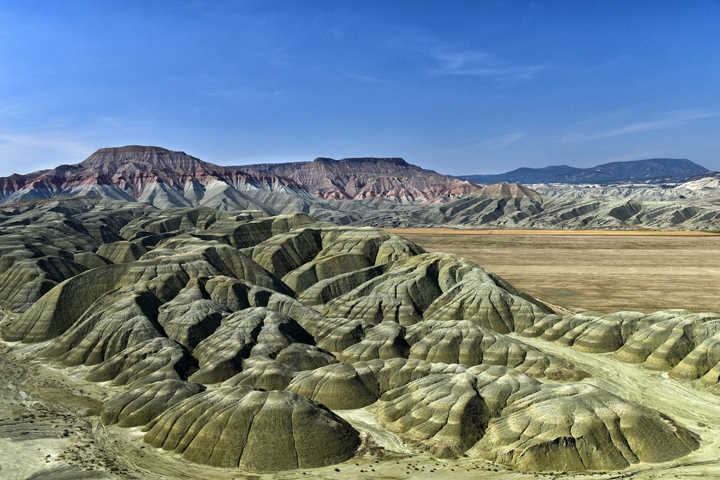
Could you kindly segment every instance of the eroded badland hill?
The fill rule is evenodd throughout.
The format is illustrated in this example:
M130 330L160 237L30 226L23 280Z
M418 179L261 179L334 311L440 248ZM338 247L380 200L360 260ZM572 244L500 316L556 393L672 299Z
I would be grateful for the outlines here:
M481 267L456 255L427 252L404 238L377 229L337 226L301 213L272 216L262 211L221 211L204 207L160 209L144 203L89 198L8 204L0 210L0 306L2 313L0 443L8 454L0 463L6 478L83 478L132 477L235 478L250 474L281 478L349 476L403 479L412 476L522 478L537 472L612 478L622 471L645 479L655 475L691 475L720 471L717 453L720 418L717 396L720 361L720 314L679 311L560 314Z

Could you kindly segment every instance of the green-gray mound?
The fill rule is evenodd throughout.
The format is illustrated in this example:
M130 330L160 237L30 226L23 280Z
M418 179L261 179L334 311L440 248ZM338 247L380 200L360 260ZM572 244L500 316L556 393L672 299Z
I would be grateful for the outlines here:
M132 384L136 386L168 379L183 380L197 370L197 361L179 344L168 338L159 337L138 344L119 353L92 368L85 377L86 380L96 382L111 381L116 385Z
M290 366L278 361L263 357L252 357L243 361L243 371L223 382L223 386L237 386L244 385L268 391L273 390L283 390L288 386L297 371L294 367Z
M221 467L239 467L259 471L272 471L323 466L345 461L354 455L360 443L359 434L350 425L327 409L302 396L286 391L265 392L246 387L221 387L221 388L196 395L173 406L146 427L145 441L155 447L174 451L190 461Z
M205 390L205 387L199 384L172 379L168 379L134 388L113 398L105 403L101 413L101 421L106 424L116 424L121 427L132 427L145 425L164 411L177 403Z
M509 366L534 377L558 380L579 379L588 376L569 362L543 352L517 339L488 330L468 320L458 321L427 321L408 327L406 337L412 346L409 352L409 358L425 360L432 362L458 363L470 366L484 364Z
M264 307L254 307L241 310L223 319L220 326L209 336L197 345L193 353L200 363L200 370L192 375L192 380L204 383L219 383L242 371L242 361L252 355L271 357L277 357L278 361L294 366L297 362L289 360L290 354L283 355L283 351L288 348L297 350L298 355L310 347L314 340L298 323L288 316ZM328 364L331 360L321 363ZM304 364L296 367L301 369ZM313 362L312 367L317 366Z
M481 439L490 417L488 407L476 388L474 377L465 373L454 375L430 375L392 392L386 393L378 410L378 419L389 431L397 433L408 443L420 445L440 457L456 456L465 451Z
M655 411L626 401L606 391L590 385L576 384L542 389L515 402L504 411L500 419L489 426L484 437L469 453L525 471L551 470L572 471L622 469L639 462L651 463L666 462L688 454L699 447L698 437L666 416Z
M476 455L521 470L618 469L637 462L664 462L682 457L698 447L698 439L660 412L630 403L600 388L576 381L587 375L528 336L592 354L601 353L717 389L720 372L720 315L671 310L649 314L632 312L555 315L546 306L481 267L452 254L428 253L405 239L374 228L350 228L324 223L306 214L232 210L239 205L259 207L237 189L230 203L190 182L192 202L202 198L221 211L205 207L159 209L148 205L87 198L12 206L0 210L0 309L3 315L3 340L42 344L23 349L76 368L73 374L95 382L109 382L108 392L122 391L104 402L103 421L124 426L147 425L147 441L201 463L262 471L321 466L349 459L359 445L358 433L328 409L366 409L377 414L378 423L402 439L439 456ZM150 188L146 196L164 206L180 193L165 184ZM277 207L270 212L313 209L304 199L288 207L266 192L256 193ZM352 205L337 201L338 221L354 221ZM484 209L503 200L488 198L483 208L474 199L458 200L448 213L464 202ZM387 204L371 201L381 217Z
M310 370L304 371L296 375L287 387L287 390L303 395L332 409L351 409L362 408L375 402L379 396L377 381L374 374L370 370L358 371L351 365L347 363L337 363Z

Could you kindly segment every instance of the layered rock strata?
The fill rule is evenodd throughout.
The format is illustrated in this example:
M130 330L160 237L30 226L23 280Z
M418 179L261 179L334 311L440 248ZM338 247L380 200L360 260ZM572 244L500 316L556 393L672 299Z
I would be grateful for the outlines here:
M360 432L333 411L365 408L377 418L378 424L410 446L443 458L468 454L524 470L569 470L620 469L639 462L663 462L682 457L700 446L697 436L665 415L581 381L589 375L566 360L523 341L523 336L537 336L588 352L614 352L618 358L669 371L673 377L709 382L720 358L715 317L674 310L651 315L633 314L557 316L547 307L486 270L453 254L429 254L405 239L380 230L339 227L302 214L271 216L259 211L223 212L203 207L162 210L143 204L84 199L38 203L0 210L0 262L7 266L0 279L0 307L6 316L1 333L4 341L35 345L32 350L90 382L101 382L107 393L101 418L105 424L143 428L145 442L202 464L262 471L317 467L349 460L360 446Z

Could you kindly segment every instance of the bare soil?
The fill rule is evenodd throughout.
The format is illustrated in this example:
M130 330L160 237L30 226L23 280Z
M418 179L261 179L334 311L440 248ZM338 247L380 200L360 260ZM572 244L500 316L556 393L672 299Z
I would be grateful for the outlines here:
M680 308L698 312L706 311L720 312L720 235L704 232L584 231L550 230L466 230L444 229L388 229L388 231L405 237L429 251L456 253L499 275L518 288L543 301L574 311L590 310L604 312L627 310L650 312L671 308Z

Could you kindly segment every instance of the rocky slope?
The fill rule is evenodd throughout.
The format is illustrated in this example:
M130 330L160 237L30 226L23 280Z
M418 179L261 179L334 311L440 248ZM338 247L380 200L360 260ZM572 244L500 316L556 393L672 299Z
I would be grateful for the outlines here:
M347 159L338 161L326 159L290 164L247 166L250 174L237 169L247 167L220 167L185 154L154 147L124 147L100 150L81 163L22 176L16 175L0 179L0 203L89 195L118 200L141 201L159 208L202 206L218 210L255 209L274 215L302 212L324 221L342 225L390 227L431 227L435 226L537 228L716 230L720 228L720 192L717 175L706 174L685 183L652 185L644 184L579 185L563 184L493 184L480 187L413 166L400 159Z
M492 273L453 254L429 254L407 240L377 229L340 227L300 213L272 216L260 211L219 211L203 207L161 210L147 204L85 199L17 204L0 209L0 303L4 357L28 365L52 362L103 406L94 413L105 426L93 430L96 439L122 438L122 428L139 427L145 434L126 437L127 450L142 452L126 460L134 469L152 455L172 465L178 458L136 446L142 442L183 457L190 464L261 471L315 468L345 462L374 445L376 450L414 455L424 451L437 458L467 457L525 471L617 470L640 464L646 467L683 458L707 443L701 433L644 404L645 399L628 399L543 345L551 343L595 355L613 352L619 361L639 362L679 380L715 389L712 373L718 368L717 315L672 310L649 315L626 312L610 315L586 314L562 317ZM358 422L348 409L364 412L374 423Z
M481 191L481 187L470 182L460 180L412 165L400 158L348 158L337 160L326 158L318 158L311 162L246 165L235 167L244 171L260 175L275 175L290 178L303 185L316 196L325 199L350 199L383 198L403 203L424 202L456 197Z
M589 168L578 168L565 165L536 168L520 168L506 173L491 175L467 175L458 177L474 182L485 183L517 182L526 184L549 183L571 184L592 183L643 182L649 183L672 182L682 182L696 175L706 173L707 169L686 159L676 159L658 158L643 160L608 163Z
M100 149L78 164L72 165L62 165L54 169L0 178L0 203L49 198L95 195L118 200L137 200L161 207L207 205L213 208L256 208L253 199L247 195L258 192L279 192L303 198L312 197L302 186L288 179L269 175L251 175L238 170L211 164L181 152L167 150L159 147L138 146Z

